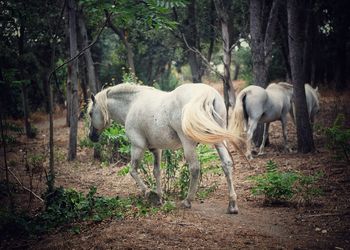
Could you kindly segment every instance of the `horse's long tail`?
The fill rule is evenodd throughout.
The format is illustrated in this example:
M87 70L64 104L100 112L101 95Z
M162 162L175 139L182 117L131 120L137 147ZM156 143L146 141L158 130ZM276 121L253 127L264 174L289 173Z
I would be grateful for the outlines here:
M216 111L214 105L216 96L215 92L208 91L206 94L198 96L197 98L192 99L189 103L184 106L182 113L182 129L187 136L198 142L208 144L213 144L222 142L226 140L232 143L235 148L240 152L241 152L239 145L243 142L240 137L232 133L224 127L226 122ZM220 123L223 124L221 127Z
M244 101L249 91L242 90L237 97L235 107L230 117L229 118L229 129L231 132L240 136L243 134L245 127L248 118L246 114Z

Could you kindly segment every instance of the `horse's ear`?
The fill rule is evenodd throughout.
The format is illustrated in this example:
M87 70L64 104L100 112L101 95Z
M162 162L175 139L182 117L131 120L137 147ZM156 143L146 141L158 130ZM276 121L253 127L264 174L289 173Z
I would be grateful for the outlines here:
M315 89L316 92L318 92L318 85Z
M95 97L92 93L91 95L91 99L94 104L95 102Z

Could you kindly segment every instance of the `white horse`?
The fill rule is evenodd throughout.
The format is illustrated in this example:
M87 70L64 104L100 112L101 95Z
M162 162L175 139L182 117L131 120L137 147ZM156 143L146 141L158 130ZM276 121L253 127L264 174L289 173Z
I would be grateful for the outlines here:
M320 100L320 94L318 90L318 87L314 88L309 84L306 83L305 86L305 91L307 107L309 117L311 125L312 129L313 128L315 116L319 112L320 108L320 103L319 98ZM290 114L293 119L294 124L296 124L296 119L294 101L291 109L290 112Z
M270 83L266 89L255 85L248 86L241 91L237 97L235 107L232 114L232 120L233 122L230 126L235 133L242 134L245 129L247 136L247 150L246 154L247 158L252 159L251 142L253 135L258 123L264 123L264 133L262 143L259 150L259 154L263 154L266 140L268 135L269 123L277 120L281 120L282 126L285 150L289 150L287 140L287 133L286 129L287 121L287 116L291 109L291 103L293 92L293 86L290 84L281 82L279 83Z
M149 149L154 155L154 168L153 172L156 182L156 194L157 200L160 204L162 195L160 173L161 149L176 149L183 146L185 158L189 165L190 175L190 183L187 196L182 202L182 206L189 209L196 193L200 174L200 168L196 153L196 147L198 143L205 143L214 144L222 162L222 168L227 179L229 198L228 213L238 213L237 198L233 185L232 174L232 158L226 146L225 140L230 141L236 148L241 139L226 129L226 117L225 106L222 96L213 88L204 84L186 84L182 85L171 92L164 92L151 87L129 84L122 84L105 89L91 97L92 101L87 109L91 119L89 138L94 142L98 141L100 131L109 125L111 119L125 126L126 134L131 144L131 169L130 173L143 193L147 197L155 192L150 191L139 176L137 171L145 150Z

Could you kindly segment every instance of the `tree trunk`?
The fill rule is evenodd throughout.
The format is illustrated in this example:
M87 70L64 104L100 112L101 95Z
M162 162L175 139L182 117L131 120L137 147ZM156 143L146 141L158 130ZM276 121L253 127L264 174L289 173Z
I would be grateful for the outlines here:
M115 34L117 34L120 39L123 43L127 51L127 58L130 72L136 75L134 60L134 55L131 44L129 42L125 30L114 25L112 21L109 16L110 16L108 12L106 11L105 10L105 15L107 19L108 23L108 25L112 30Z
M86 50L85 51L84 56L86 65L88 85L91 93L95 94L97 93L97 89L96 82L97 84L94 64L91 53L90 48ZM82 40L82 47L84 48L88 47L89 43L89 41L86 27L84 17L82 9L79 13L79 28Z
M250 24L251 46L253 66L253 84L260 86L264 88L267 86L268 72L271 60L271 53L273 45L274 34L276 33L277 19L279 8L280 0L274 0L271 6L270 11L266 11L267 1L265 0L250 0ZM253 137L253 141L256 146L260 146L262 142L263 130L264 132L263 124L258 124ZM265 144L269 143L268 137ZM264 14L268 12L268 15Z
M286 80L287 82L291 82L291 72L289 60L289 56L288 39L288 26L286 18L280 18L278 27L278 31L281 37L281 50L286 70ZM287 14L286 10L283 7L283 12L282 10L280 14L286 16Z
M215 11L215 5L214 0L211 0L210 6L210 40L207 57L208 62L212 61L211 60L214 47L215 41L216 36L214 26L215 28L215 18L216 20Z
M313 46L314 28L313 16L312 7L313 2L312 0L307 2L306 7L306 16L304 24L305 28L304 30L304 34L305 40L304 38L303 59L303 75L304 77L303 82L306 83L310 83L311 81L311 69L312 65L311 60L312 62Z
M350 5L348 1L343 1L336 5L336 13L339 13L335 19L335 28L336 50L336 54L335 61L334 65L336 65L335 74L335 88L338 92L344 90L347 86L347 70L349 50L347 49L349 45L348 40L349 42L349 32L350 26L349 15L348 13Z
M68 160L70 161L76 159L77 143L77 139L78 117L79 99L78 92L78 63L77 59L71 62L68 67L70 68L71 76L71 88L66 91L71 91L71 100L70 105L71 103L70 124L69 144L68 155ZM76 5L75 0L68 0L68 5L67 5L69 17L69 30L70 52L70 56L73 57L77 54L77 41L76 18Z
M288 20L288 29L290 61L292 77L292 82L294 86L294 91L293 96L295 104L296 114L297 135L298 145L298 152L304 153L313 152L315 148L307 109L305 93L303 70L303 44L304 40L303 19L304 13L302 12L304 0L288 0L287 4Z
M189 4L188 3L187 14L187 19L185 22L185 26L184 35L186 39L189 46L196 49L200 52L199 39L196 24L196 0L191 0ZM191 50L187 50L187 53L188 59L192 74L192 82L197 83L202 82L202 76L203 72L201 59L199 57L196 52L195 52Z
M66 124L69 128L70 126L70 119L72 111L71 108L72 105L71 104L72 101L70 100L72 99L71 94L71 68L68 64L67 69L67 73L66 90Z
M33 138L35 137L35 133L33 133L29 119L29 114L28 101L27 92L27 88L23 82L21 88L21 89L23 109L25 133L26 133L27 138Z
M251 0L249 9L250 11L250 24L251 46L253 66L253 84L263 87L266 87L267 83L267 71L265 65L264 47L263 26L263 18L262 14L263 6L263 0Z
M232 29L233 21L232 7L230 1L220 0L214 0L216 10L220 20L221 26L223 45L223 49L224 55L223 53L224 75L223 79L224 89L224 96L227 114L230 106L234 109L235 101L235 94L231 79L230 71L231 65L231 47L233 44L233 27Z
M21 95L23 108L24 124L25 131L27 138L34 138L35 134L33 133L29 119L29 109L28 104L27 89L25 75L26 75L23 69L23 65L26 65L22 62L24 55L24 49L25 37L24 39L25 31L25 23L24 19L21 14L19 12L20 16L19 21L20 25L19 29L20 29L18 41L18 51L19 55L18 66L20 69L20 79L22 80L21 87Z

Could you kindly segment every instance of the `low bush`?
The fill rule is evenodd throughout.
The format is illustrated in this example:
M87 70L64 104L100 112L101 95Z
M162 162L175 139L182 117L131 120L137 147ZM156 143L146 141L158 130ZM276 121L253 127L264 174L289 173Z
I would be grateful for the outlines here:
M336 158L340 160L344 159L348 162L350 162L350 129L345 127L345 117L343 114L339 114L331 127L322 129L326 137L327 141L327 147L335 152L336 156Z
M292 201L296 201L300 204L307 204L311 203L314 198L318 197L323 192L316 186L317 182L322 175L319 173L315 175L306 176L300 173L295 172L291 171L283 171L279 170L277 164L271 160L267 162L266 169L265 173L250 177L250 179L254 184L251 190L253 195L264 195L265 203L271 204L291 202Z

